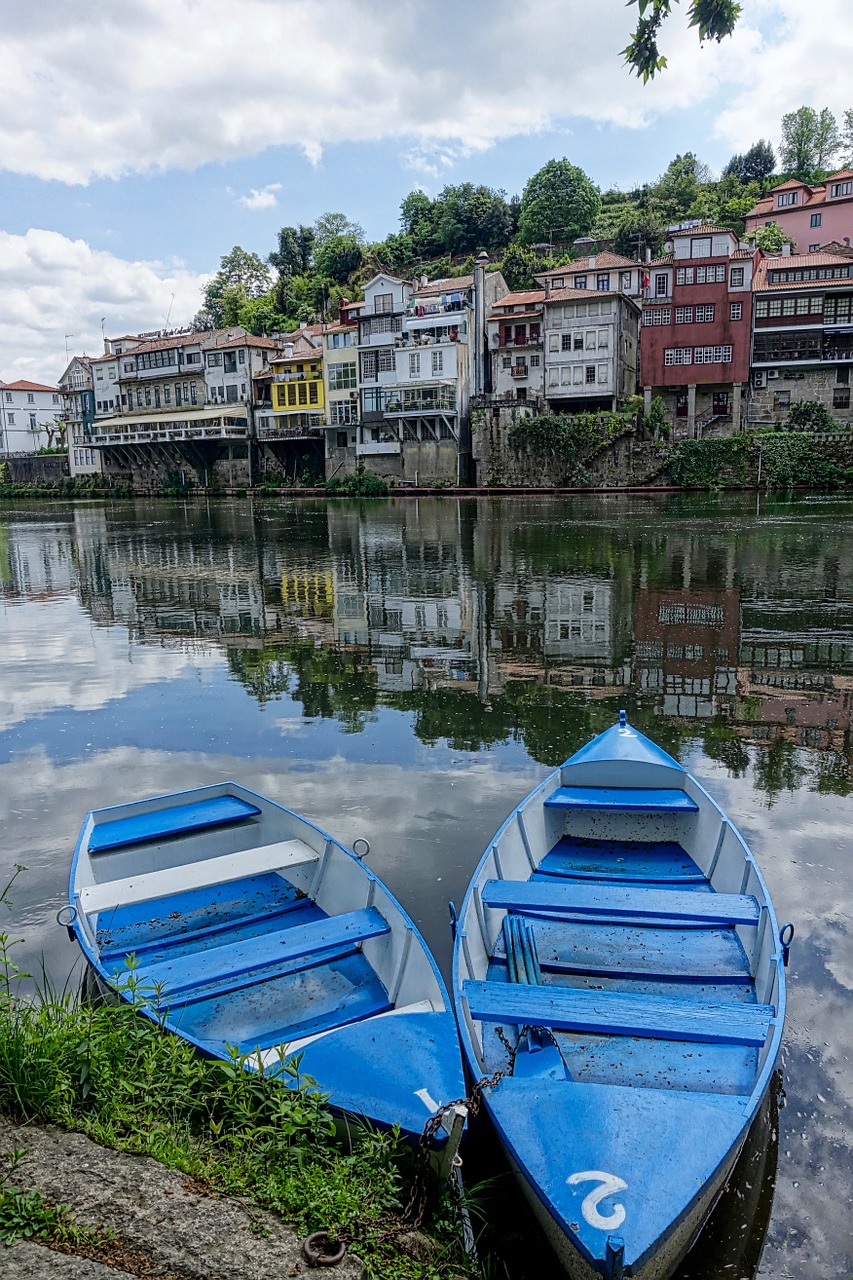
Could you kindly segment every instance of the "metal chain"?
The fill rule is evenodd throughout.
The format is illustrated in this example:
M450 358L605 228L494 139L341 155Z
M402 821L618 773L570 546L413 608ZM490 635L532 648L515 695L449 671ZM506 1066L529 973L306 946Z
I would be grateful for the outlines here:
M430 1148L446 1113L465 1106L470 1117L475 1117L480 1111L484 1090L494 1088L505 1078L513 1075L517 1055L522 1039L531 1028L527 1026L521 1027L515 1046L511 1045L502 1028L498 1026L495 1033L508 1054L508 1063L490 1076L480 1078L473 1086L469 1095L442 1105L428 1118L419 1137L415 1153L416 1168L409 1197L400 1217L384 1219L389 1224L381 1234L370 1239L374 1245L382 1244L399 1235L418 1230L423 1222L428 1202L429 1181L428 1177ZM347 1230L336 1233L335 1240L342 1244L349 1245L363 1238L369 1230L383 1225L383 1218L370 1221L355 1221Z

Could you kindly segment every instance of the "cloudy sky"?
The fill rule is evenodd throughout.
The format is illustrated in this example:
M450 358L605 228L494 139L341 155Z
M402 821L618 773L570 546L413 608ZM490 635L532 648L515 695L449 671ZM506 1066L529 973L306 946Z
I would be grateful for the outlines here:
M188 323L197 307L203 282L234 243L267 255L280 224L312 221L325 210L343 210L377 240L396 228L400 199L416 185L434 193L446 182L473 180L520 193L528 176L550 158L566 155L602 185L626 187L657 176L676 152L692 149L715 169L761 135L777 142L781 114L804 103L841 112L853 103L848 73L853 44L848 0L748 0L735 38L703 49L678 14L661 42L670 68L648 87L627 74L620 57L636 13L621 0L538 0L534 7L503 0L154 0L37 0L0 0L4 60L0 86L0 379L56 380L65 365L65 350L100 352L102 335Z

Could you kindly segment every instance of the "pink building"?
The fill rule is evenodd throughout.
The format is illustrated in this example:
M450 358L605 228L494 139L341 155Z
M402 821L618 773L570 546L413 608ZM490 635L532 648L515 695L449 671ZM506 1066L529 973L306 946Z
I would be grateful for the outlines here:
M812 185L793 179L777 186L745 216L746 236L775 221L795 243L797 253L815 252L831 242L850 245L853 240L853 169L844 169L828 177L825 183Z

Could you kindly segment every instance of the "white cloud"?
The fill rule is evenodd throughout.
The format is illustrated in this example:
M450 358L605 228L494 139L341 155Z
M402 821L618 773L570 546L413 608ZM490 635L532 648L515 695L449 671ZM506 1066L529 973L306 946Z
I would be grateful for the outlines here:
M5 6L4 75L0 84L0 167L75 184L132 171L165 170L245 157L274 145L296 145L315 166L329 143L397 139L404 147L482 149L503 138L530 133L579 117L601 124L641 128L660 115L700 104L724 87L735 95L729 110L769 89L774 105L796 105L808 86L821 94L843 76L853 35L846 19L846 0L823 0L821 20L807 36L812 60L784 32L807 32L812 15L796 13L799 0L754 0L733 39L701 49L682 8L668 22L662 46L670 61L667 72L645 87L627 73L620 56L636 14L620 0L599 0L578 25L569 20L564 0L539 0L535 14L525 15L512 0L385 0L325 0L322 22L306 21L302 0L205 0L138 0L131 13L99 0L82 7L46 0L38 6ZM755 13L770 24L781 16L787 60L797 71L772 82L777 35L765 40L753 24ZM265 187L244 200L263 199Z
M188 323L201 303L201 291L208 276L191 273L179 263L129 261L53 231L30 229L24 236L0 232L0 351L4 362L0 374L7 382L22 374L39 374L39 381L54 383L65 367L65 334L70 353L102 353L101 318L107 336L161 327L169 314L171 324Z
M282 189L282 183L271 183L259 189L251 188L248 196L240 196L237 201L250 211L259 211L276 207L277 203L276 192Z

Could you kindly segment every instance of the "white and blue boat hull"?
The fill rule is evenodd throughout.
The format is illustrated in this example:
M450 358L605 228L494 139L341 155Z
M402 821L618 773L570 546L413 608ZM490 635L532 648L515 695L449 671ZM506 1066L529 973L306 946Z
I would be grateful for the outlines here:
M299 1061L301 1072L314 1078L336 1112L363 1117L384 1128L398 1127L414 1141L434 1110L465 1095L455 1018L437 966L409 915L361 859L311 822L232 781L90 812L84 821L70 871L69 902L72 929L101 986L113 990L208 1055L228 1060L233 1045L254 1065L293 1084L282 1063ZM447 1113L437 1145L457 1144L465 1115Z
M472 1075L485 1078L509 1063L506 1045L517 1046L512 1074L484 1093L485 1102L528 1202L569 1276L664 1280L690 1247L731 1172L778 1062L785 1008L783 947L765 883L744 840L704 789L675 761L623 721L581 750L530 794L505 821L474 872L458 919L453 982L463 1048Z

